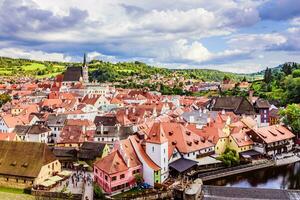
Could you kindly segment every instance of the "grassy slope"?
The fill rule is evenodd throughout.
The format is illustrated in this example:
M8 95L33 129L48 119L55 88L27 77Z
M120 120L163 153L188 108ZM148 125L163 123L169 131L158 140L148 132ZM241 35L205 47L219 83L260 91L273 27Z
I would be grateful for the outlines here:
M115 64L107 62L97 61L92 61L89 65L89 72L97 71L97 69L105 68L107 70L117 78L122 79L134 75L142 76L141 78L149 77L149 75L153 75L158 73L163 75L169 77L176 71L177 75L186 77L187 78L192 78L201 79L209 81L220 81L226 75L233 79L240 79L245 75L240 75L232 73L228 73L215 70L200 69L184 70L173 70L162 68L149 66L143 63L137 62L117 63ZM23 59L16 59L0 57L0 76L12 76L16 75L23 76L34 76L38 78L54 77L64 71L67 65L74 64L80 67L81 63L68 63L56 62L44 61L46 62Z

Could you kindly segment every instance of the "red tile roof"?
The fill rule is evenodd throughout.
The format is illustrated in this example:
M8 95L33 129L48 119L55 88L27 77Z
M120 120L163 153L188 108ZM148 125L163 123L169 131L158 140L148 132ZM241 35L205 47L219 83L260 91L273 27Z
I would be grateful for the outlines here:
M284 140L291 139L295 137L295 136L291 131L284 127L280 125L272 125L274 126L270 126L257 128L251 129L256 133L257 133L260 138L267 143L271 143Z
M114 150L116 151L113 151L109 154L103 158L95 162L97 163L93 164L99 169L110 175L113 174L121 172L126 171L129 169L127 166L120 153L118 150Z

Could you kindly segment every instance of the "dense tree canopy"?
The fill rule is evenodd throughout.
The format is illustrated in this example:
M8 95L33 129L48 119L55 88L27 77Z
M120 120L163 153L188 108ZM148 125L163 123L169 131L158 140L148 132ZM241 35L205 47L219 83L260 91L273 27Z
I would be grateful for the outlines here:
M292 104L285 107L287 108L282 110L281 109L280 114L283 118L283 122L292 129L292 131L300 137L300 106L296 104Z

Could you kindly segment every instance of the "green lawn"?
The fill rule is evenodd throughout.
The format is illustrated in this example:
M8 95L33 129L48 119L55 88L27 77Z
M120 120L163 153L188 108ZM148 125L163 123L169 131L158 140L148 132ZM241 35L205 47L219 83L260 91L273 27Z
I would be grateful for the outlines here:
M34 196L26 194L25 194L23 189L10 188L0 187L0 199L3 200L31 200L35 199Z
M35 200L35 197L31 195L22 194L18 194L6 192L1 192L0 190L0 199L3 200Z
M32 63L28 65L23 65L22 68L24 71L29 71L42 70L46 68L45 65L38 63Z

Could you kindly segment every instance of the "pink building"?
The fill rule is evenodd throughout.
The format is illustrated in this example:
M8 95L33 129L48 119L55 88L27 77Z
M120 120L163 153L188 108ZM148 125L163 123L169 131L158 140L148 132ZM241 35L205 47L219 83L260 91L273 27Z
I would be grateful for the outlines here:
M110 194L120 191L125 191L136 185L136 180L135 175L140 174L142 177L142 166L133 148L130 139L120 141L117 145L116 143L114 150L110 154L99 160L94 164L94 178L96 183L106 192Z

